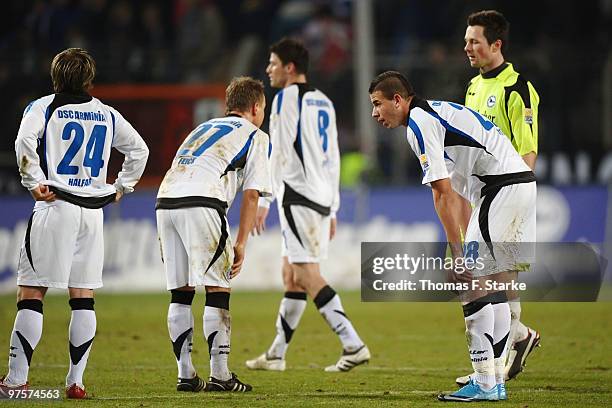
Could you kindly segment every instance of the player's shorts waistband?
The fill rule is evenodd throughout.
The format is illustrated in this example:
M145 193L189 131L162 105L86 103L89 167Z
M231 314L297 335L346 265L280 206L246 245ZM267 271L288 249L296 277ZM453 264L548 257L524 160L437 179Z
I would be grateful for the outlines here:
M283 201L282 203L283 207L293 205L298 205L307 207L311 209L324 216L328 216L331 212L331 208L316 203L292 189L287 183L284 183L284 188Z
M90 209L97 209L102 208L107 205L113 202L116 197L116 193L104 196L98 197L84 197L75 195L64 191L52 186L48 188L60 199L75 205Z
M484 176L474 175L485 184L481 191L481 196L485 196L490 193L498 190L503 187L516 184L535 182L536 180L535 174L531 171L526 171L524 172L510 173L499 175L486 175Z
M177 209L181 208L204 207L211 208L223 213L225 213L228 207L228 203L224 201L215 198L200 196L185 196L187 197L167 198L157 198L155 209Z

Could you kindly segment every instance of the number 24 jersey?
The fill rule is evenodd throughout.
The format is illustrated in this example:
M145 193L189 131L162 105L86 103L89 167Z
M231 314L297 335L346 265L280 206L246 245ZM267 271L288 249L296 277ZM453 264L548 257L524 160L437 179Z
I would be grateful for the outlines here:
M44 184L81 197L100 197L112 194L117 190L126 193L131 192L143 173L148 155L148 148L139 134L118 111L87 94L75 94L59 93L46 96L31 102L25 109L15 144L16 154L23 186L31 190L39 184ZM122 168L113 186L107 183L107 171L112 146L126 156Z

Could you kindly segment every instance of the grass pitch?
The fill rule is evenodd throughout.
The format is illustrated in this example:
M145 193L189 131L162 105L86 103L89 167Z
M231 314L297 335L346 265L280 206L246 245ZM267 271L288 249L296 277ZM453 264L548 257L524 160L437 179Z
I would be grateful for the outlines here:
M261 353L268 347L274 335L274 321L282 294L278 292L235 292L231 298L232 326L232 347L229 367L244 381L254 385L254 392L243 394L179 393L175 391L176 367L166 326L167 294L101 295L96 297L98 330L84 380L91 399L86 401L28 402L27 405L129 407L167 406L246 407L329 406L371 407L376 406L450 406L436 401L437 393L456 389L453 378L470 372L465 340L462 312L458 303L361 303L358 292L341 293L345 309L373 354L371 362L348 373L325 373L322 368L336 361L341 351L340 343L310 302L292 341L287 358L288 368L284 373L251 371L244 366L244 361ZM532 303L523 305L524 321L542 332L542 346L531 355L525 372L508 384L509 401L492 403L497 407L612 406L612 302L593 303ZM70 314L66 294L46 298L43 337L34 354L30 375L31 387L62 389L68 365L67 333ZM196 323L193 360L201 376L208 377L207 346L202 333L203 294L198 292L193 309ZM10 333L16 309L14 296L0 296L0 349L8 351ZM3 401L1 407L25 407L24 403ZM7 354L0 355L0 375L5 372Z

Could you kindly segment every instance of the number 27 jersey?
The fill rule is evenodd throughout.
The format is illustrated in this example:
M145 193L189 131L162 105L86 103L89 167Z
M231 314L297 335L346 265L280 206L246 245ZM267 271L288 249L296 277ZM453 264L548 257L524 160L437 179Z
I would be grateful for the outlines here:
M81 197L101 197L113 194L117 190L127 193L131 192L144 171L148 154L148 148L138 133L119 112L87 94L76 95L72 94L59 93L39 98L26 107L15 144L16 154L23 186L31 190L39 184L44 184ZM122 171L113 185L107 183L107 171L112 146L125 155Z
M227 117L211 119L195 128L186 138L178 149L171 167L167 172L160 186L157 198L205 197L217 199L226 203L230 206L238 190L255 189L263 196L270 196L270 172L268 156L271 148L268 136L249 121L237 115L231 115Z

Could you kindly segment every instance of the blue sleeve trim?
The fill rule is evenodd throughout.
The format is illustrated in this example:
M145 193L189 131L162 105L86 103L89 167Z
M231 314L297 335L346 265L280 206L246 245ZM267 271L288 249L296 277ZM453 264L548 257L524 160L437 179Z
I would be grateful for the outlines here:
M276 113L279 114L281 110L281 109L283 98L284 89L280 91L276 94L277 102Z
M298 95L298 101L297 99L298 107L298 116L297 127L296 138L293 145L297 155L305 171L305 165L303 156L301 136L301 111L302 95Z
M409 118L408 126L414 133L417 139L419 145L420 153L421 154L425 154L425 149L423 135L415 121L411 118Z
M112 121L112 136L111 147L113 142L114 144L115 130L115 115L110 110Z
M268 160L271 156L272 152L272 144L270 140L269 139L268 154Z
M47 128L50 118L52 112L51 111L50 106L48 106L45 112L45 122L43 134L42 139L38 141L37 152L39 156L40 165L43 172L48 179L47 149L46 148L46 136Z
M24 116L30 111L33 105L36 101L35 99L34 101L32 101L28 104L24 110L23 115Z

